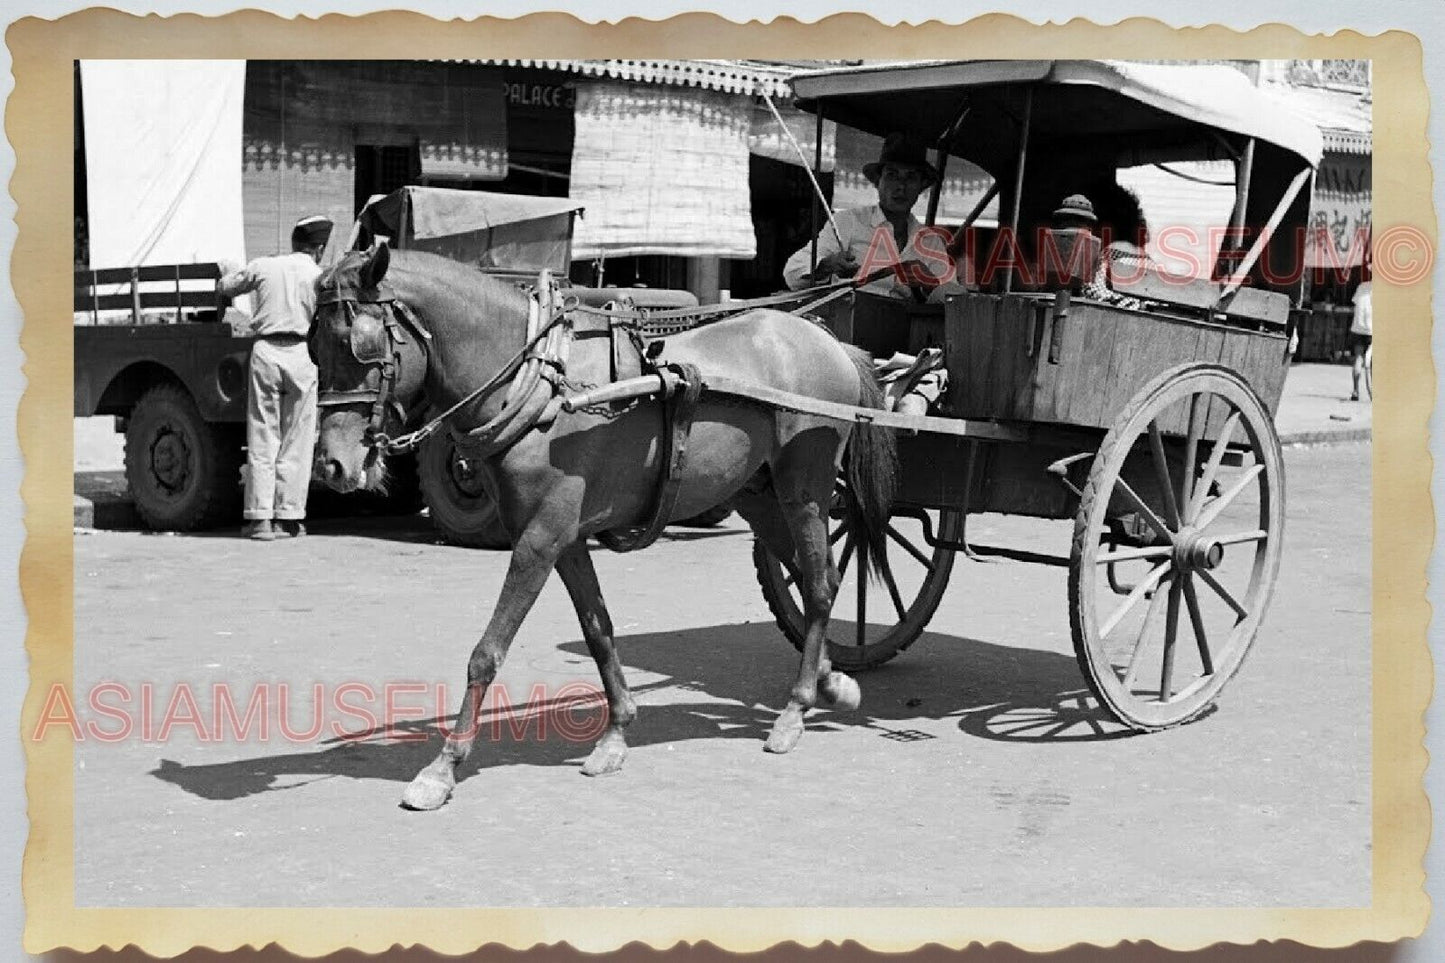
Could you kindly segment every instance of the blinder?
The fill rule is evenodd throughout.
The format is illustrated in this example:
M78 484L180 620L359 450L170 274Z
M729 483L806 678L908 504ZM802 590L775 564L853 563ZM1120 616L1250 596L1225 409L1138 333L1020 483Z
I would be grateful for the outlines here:
M391 354L392 348L391 339L381 318L371 314L350 310L348 304L348 312L351 316L349 343L351 352L356 361L363 364L379 364L385 362ZM389 303L386 309L390 310Z
M365 442L374 449L385 449L389 440L383 429L388 410L400 421L405 421L405 411L399 400L393 397L399 378L402 358L397 346L406 342L403 326L413 332L423 352L423 370L427 353L426 342L431 338L403 303L384 285L373 291L361 292L343 288L338 284L321 292L316 307L338 304L346 314L349 350L355 360L369 369L361 388L347 391L321 390L317 403L322 408L370 403L372 407L370 420L365 432ZM316 360L314 337L317 324L314 317L308 344L312 357ZM380 315L356 309L361 303L381 307Z

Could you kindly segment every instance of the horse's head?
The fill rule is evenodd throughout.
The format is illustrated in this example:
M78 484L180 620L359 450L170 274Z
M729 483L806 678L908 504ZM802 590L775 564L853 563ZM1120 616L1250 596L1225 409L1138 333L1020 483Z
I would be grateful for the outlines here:
M320 429L316 450L316 475L338 491L381 487L384 476L380 447L404 426L407 408L421 392L428 361L425 333L414 323L390 286L383 284L390 262L389 249L383 244L366 252L350 252L317 279L317 305L308 344L318 369Z

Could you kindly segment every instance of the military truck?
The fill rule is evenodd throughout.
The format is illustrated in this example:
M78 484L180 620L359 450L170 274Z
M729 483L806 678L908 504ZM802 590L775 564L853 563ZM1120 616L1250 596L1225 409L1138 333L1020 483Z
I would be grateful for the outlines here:
M126 436L124 472L141 522L155 530L190 531L240 522L247 372L252 337L235 334L214 291L221 269L213 263L77 271L75 295L74 416L112 415ZM543 267L564 279L570 270L573 223L582 207L566 199L407 186L369 201L358 217L347 247L363 247L384 236L396 248L432 251L523 284L532 284ZM460 457L447 437L435 436L414 456L393 457L387 464L392 483L382 507L412 511L424 503L440 536L452 544L504 548L507 542L477 466ZM698 304L691 292L640 288L573 288L583 303L599 305L625 297L640 307L684 307ZM716 522L727 513L715 511L696 523ZM427 412L410 413L419 423Z

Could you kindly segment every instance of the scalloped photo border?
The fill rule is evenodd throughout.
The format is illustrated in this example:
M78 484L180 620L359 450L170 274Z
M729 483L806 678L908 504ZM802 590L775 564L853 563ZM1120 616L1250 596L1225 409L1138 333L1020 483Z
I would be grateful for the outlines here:
M1175 28L1144 18L1104 27L1081 20L1038 26L1009 15L989 15L957 25L884 26L864 15L838 15L810 25L787 18L739 25L708 13L594 25L564 14L444 21L409 12L289 19L253 10L222 16L140 16L90 9L55 20L23 19L6 32L16 80L4 121L18 160L10 188L19 208L11 280L26 319L21 337L27 386L19 411L26 533L20 576L28 624L29 685L21 733L34 732L47 690L71 682L73 660L72 431L71 205L72 63L76 59L156 57L267 59L416 59L497 57L838 58L898 59L1043 57L1268 58L1338 57L1374 60L1374 225L1406 225L1437 239L1426 138L1429 103L1419 39L1405 33L1308 35L1278 23L1242 33L1225 27ZM1429 911L1423 863L1429 832L1423 714L1431 692L1426 568L1434 537L1427 427L1437 384L1430 353L1431 285L1429 277L1408 288L1376 281L1378 307L1395 320L1378 334L1381 364L1373 439L1373 888L1370 906L1350 909L1234 908L1146 909L1093 908L807 909L743 908L431 909L79 908L74 900L73 746L64 740L25 741L30 827L23 872L27 951L134 946L165 958L199 945L221 951L274 943L305 957L347 948L369 953L412 944L455 955L491 943L517 948L562 941L589 953L641 942L656 948L703 940L730 951L756 951L789 940L806 946L850 940L879 951L1003 942L1031 951L1133 940L1185 951L1220 942L1287 940L1325 948L1414 936L1423 931Z

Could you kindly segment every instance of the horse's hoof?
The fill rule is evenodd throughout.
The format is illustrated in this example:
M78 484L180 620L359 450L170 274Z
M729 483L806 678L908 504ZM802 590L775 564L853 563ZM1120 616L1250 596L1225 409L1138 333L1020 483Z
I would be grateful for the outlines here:
M416 811L430 811L438 809L447 802L453 790L454 784L451 780L445 780L437 776L424 772L416 777L407 787L402 798L401 805L405 808Z
M620 771L627 753L627 746L621 736L613 736L609 734L604 736L596 745L582 767L582 773L587 776L599 776L611 774Z
M804 728L802 710L789 706L776 720L764 747L765 751L778 754L785 754L792 750L800 739Z
M861 703L861 690L858 684L851 676L838 672L831 672L819 683L819 694L835 708L851 711L858 709Z

